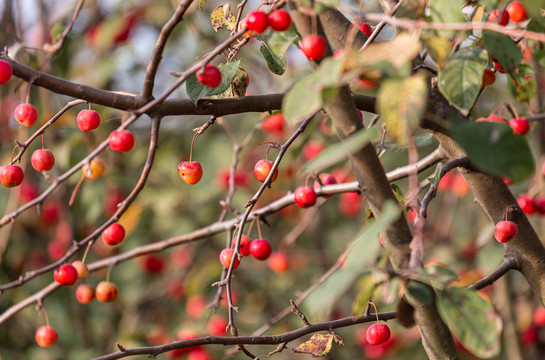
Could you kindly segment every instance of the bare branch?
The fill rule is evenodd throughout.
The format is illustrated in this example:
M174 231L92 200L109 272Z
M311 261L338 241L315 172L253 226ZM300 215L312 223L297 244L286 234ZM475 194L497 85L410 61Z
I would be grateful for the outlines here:
M488 275L467 287L470 289L480 290L486 287L492 285L496 281L506 274L511 270L517 269L516 260L512 257L505 257L503 263L496 269Z

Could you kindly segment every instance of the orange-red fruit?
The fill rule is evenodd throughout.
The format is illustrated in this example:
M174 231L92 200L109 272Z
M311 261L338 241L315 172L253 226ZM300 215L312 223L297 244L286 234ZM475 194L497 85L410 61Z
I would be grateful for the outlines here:
M97 286L95 291L95 295L96 297L99 302L111 302L117 299L118 294L118 290L115 284L111 282L107 281L101 281Z
M240 254L244 257L248 256L250 253L250 245L252 240L247 236L243 235L242 234L239 246L239 250ZM231 246L234 248L236 243L236 238L237 237L233 238Z
M101 120L99 114L94 110L83 109L79 112L76 119L77 124L78 128L82 131L88 131L96 129L100 124Z
M214 88L218 87L221 83L222 77L219 68L211 64L207 64L205 67L204 72L200 68L196 73L197 80L204 86L207 87Z
M282 9L271 12L268 16L268 22L271 28L276 31L284 31L289 29L292 23L291 18L288 12Z
M251 242L250 247L250 254L255 258L262 261L267 259L270 255L272 251L272 249L271 245L268 240L264 239L256 239Z
M14 114L14 118L22 125L26 127L31 127L36 122L38 114L36 108L31 104L19 104L15 109Z
M87 304L91 303L95 296L95 290L90 285L86 284L80 284L76 289L76 299L82 304Z
M35 339L39 346L42 347L47 347L52 345L55 344L58 338L58 335L55 329L49 326L42 326L37 329L37 330L35 334Z
M289 268L290 264L288 256L285 253L281 252L275 252L270 255L268 262L268 265L270 269L277 273L285 273Z
M77 273L79 279L84 278L86 278L88 275L88 267L81 261L77 260L72 263L72 266L76 269Z
M254 175L257 180L261 182L264 182L267 178L269 174L274 163L273 161L267 160L262 159L257 162L254 168ZM278 176L278 169L276 169L272 177L271 182L274 182Z
M0 60L0 85L6 84L10 79L12 77L13 71L10 63L4 60Z
M114 130L109 136L109 146L113 151L122 152L129 152L134 146L135 141L134 136L129 130Z
M315 205L317 199L317 195L312 187L305 186L301 186L296 188L294 192L294 201L297 206L303 208L307 208Z
M485 69L483 74L482 87L485 87L494 84L496 78L495 75L494 71L489 69Z
M226 248L221 251L219 258L220 262L224 268L229 268L231 262L234 254L234 249L228 248ZM235 256L234 264L232 269L236 269L240 264L240 260Z
M255 32L259 34L264 32L269 26L267 14L261 11L252 11L247 15L246 20L246 27L250 30Z
M266 118L261 124L261 129L266 133L274 137L278 137L280 138L284 136L286 129L287 125L284 117L282 113L276 113Z
M516 235L518 231L517 225L513 222L509 221L501 221L496 224L494 231L494 235L497 241L504 243L508 242L513 239Z
M55 160L53 153L47 149L38 149L32 154L31 159L31 164L34 169L38 171L48 171L54 166Z
M492 10L488 18L488 22L493 22L501 25L504 26L509 22L509 15L507 11L503 11L500 18L500 11L496 9Z
M513 1L506 7L506 11L509 15L509 17L513 22L517 23L522 21L526 19L527 17L527 13L525 8L523 4L519 1Z
M113 246L120 244L123 240L125 236L125 231L123 226L118 223L113 223L105 229L102 233L102 238L105 244Z
M66 286L71 286L75 284L78 278L78 274L76 269L71 265L61 265L58 269L54 271L54 280L61 285Z
M331 175L327 173L323 173L319 175L319 180L320 180L322 185L330 185L337 184L337 181L334 176ZM313 186L314 190L317 191L321 189L321 186L319 181L315 179ZM323 195L324 198L329 198L333 196L333 194L329 195Z
M203 175L203 170L201 164L197 161L187 162L189 161L184 161L179 164L177 169L180 177L183 181L190 185L197 184L201 179Z
M525 118L513 118L509 123L510 126L515 134L524 135L528 133L530 129L529 123L527 119Z
M96 179L102 176L105 170L105 164L103 160L97 157L92 159L90 163L90 167L86 164L83 165L82 168L83 175L87 178L92 179Z
M0 182L3 186L8 187L13 187L17 186L21 184L24 178L24 173L21 167L14 165L6 165L0 168Z
M207 327L209 334L213 336L221 336L225 334L228 323L226 319L223 316L219 315L214 315L216 316L212 316L208 322Z
M321 35L311 34L306 36L302 39L300 44L300 48L309 60L318 60L322 58L326 53L327 45L325 40Z
M361 31L368 37L370 37L372 33L372 29L370 25L366 23L362 23L360 24L356 24L356 25L360 31Z
M368 343L372 345L376 345L384 343L390 338L391 333L389 327L385 324L376 323L372 325L367 329L366 334L366 339Z

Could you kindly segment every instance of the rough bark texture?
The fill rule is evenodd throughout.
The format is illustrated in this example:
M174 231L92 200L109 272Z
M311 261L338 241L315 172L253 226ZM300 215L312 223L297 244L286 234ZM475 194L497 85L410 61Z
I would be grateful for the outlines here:
M397 202L375 150L372 145L368 145L349 156L355 175L370 206L376 216L380 216L380 212L385 202L389 200ZM414 314L415 320L420 330L424 347L430 359L455 359L459 357L449 330L440 317L434 301L428 304L424 304L412 297L407 300L415 310ZM325 109L331 117L340 138L345 138L363 127L348 87L344 86L339 91L336 97L325 105ZM395 271L400 272L406 268L409 262L410 254L409 246L412 236L405 218L401 217L386 230L387 240L392 246L390 261ZM323 29L330 29L325 31L333 37L327 39L334 49L343 48L346 37L340 35L343 28L346 35L346 26L352 26L336 9L330 9L320 19L323 23L323 28L318 25L318 31L324 36ZM293 19L299 33L303 36L309 34L311 28L307 19L306 19L293 12Z

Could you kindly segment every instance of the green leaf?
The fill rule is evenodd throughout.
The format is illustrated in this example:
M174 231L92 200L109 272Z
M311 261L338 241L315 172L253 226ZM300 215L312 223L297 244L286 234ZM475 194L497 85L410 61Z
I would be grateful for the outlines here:
M220 65L219 69L222 75L222 81L219 86L215 88L211 88L203 86L197 79L196 75L192 74L186 81L186 91L188 95L194 104L196 104L198 100L206 96L217 95L222 93L229 88L234 78L238 71L240 64L240 59L238 61Z
M518 80L518 86L515 87L515 96L518 102L526 102L533 98L536 94L537 90L537 82L534 77L524 78L524 77Z
M402 144L406 143L408 134L418 127L419 121L425 109L428 94L426 76L421 73L405 79L389 79L383 82L379 90L377 100L377 106L385 121L388 132L394 136L398 144Z
M272 51L266 43L262 43L260 47L260 52L266 61L269 68L273 73L277 75L281 75L285 72L286 68L286 60L283 56L278 56L272 52Z
M323 61L315 72L297 82L287 93L283 100L282 109L286 121L294 124L303 120L317 111L322 107L325 101L323 90L339 87L344 84L340 76L343 68L343 63L341 59L336 59L328 58ZM329 91L324 94L332 93Z
M474 291L464 288L453 288L446 288L440 295L438 303L438 309L441 316L453 333L468 350L475 355L481 358L491 358L500 354L501 347L501 334L502 324L500 316L496 313L490 301L485 299Z
M522 52L515 42L509 36L490 31L483 31L483 38L485 47L490 56L494 58L500 65L503 70L509 73L514 72L523 58Z
M440 175L442 168L443 164L442 163L438 163L436 166L435 170L434 175L433 177L429 177L428 179L430 183L435 185L436 187L439 185L440 179Z
M535 169L534 160L528 144L524 137L518 135L514 135L512 129L506 124L487 122L480 122L464 123L456 122L452 124L451 132L455 141L463 148L470 159L475 165L485 171L498 175L503 175L515 182L521 181L532 175Z
M358 282L361 289L355 299L352 306L352 315L357 316L362 315L367 307L373 293L378 287L373 276L371 275L366 275Z
M429 133L424 133L418 135L414 137L414 144L417 148L420 147L424 147L430 145L434 139L433 134ZM405 144L400 146L394 143L387 143L381 146L385 150L389 151L394 152L406 149L408 148L408 144Z
M50 32L52 40L52 44L54 44L58 41L62 34L65 29L65 27L63 24L59 23L56 23L52 28Z
M377 130L374 127L369 129L362 129L336 144L329 146L320 153L320 154L304 165L303 169L304 173L319 172L324 169L334 165L341 161L346 160L348 155L360 149L379 135Z
M241 67L239 67L236 74L227 90L216 96L219 98L233 98L245 96L249 81L248 73Z
M450 56L452 51L452 47L447 39L443 37L437 36L429 36L424 39L427 48L430 54L434 61L438 64L440 68L444 68Z
M202 10L206 2L206 0L200 0L199 3L199 9Z
M478 96L481 88L484 70L487 59L481 47L477 47L470 49L463 49L456 53L447 64L446 68L439 71L438 76L438 85L441 92L449 102L467 116Z
M392 202L386 202L379 217L374 220L367 223L357 237L353 240L343 268L336 271L308 296L307 300L303 304L308 312L312 314L312 318L318 318L328 313L338 302L341 296L351 289L356 279L368 270L369 266L368 262L374 257L380 246L380 242L378 241L379 233L396 220L400 215L400 211L398 206ZM367 241L372 238L376 241Z
M406 287L409 296L418 300L421 304L426 305L430 305L435 295L431 291L429 287L423 283L418 281L409 281Z
M461 11L464 5L464 0L433 0L428 3L429 11L430 9L431 19L433 23L450 23L465 22L466 19ZM456 34L456 30L445 30L437 32L442 36L450 38Z

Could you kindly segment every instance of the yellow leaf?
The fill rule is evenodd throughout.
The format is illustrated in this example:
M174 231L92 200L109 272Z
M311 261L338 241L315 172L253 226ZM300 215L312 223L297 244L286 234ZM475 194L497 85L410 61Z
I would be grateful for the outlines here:
M228 2L227 4L218 6L217 8L213 10L210 16L212 26L216 32L221 28L226 27L229 31L233 31L236 21L234 15L230 11L230 5Z
M313 355L315 357L319 357L327 355L331 350L333 341L337 342L339 345L343 345L343 340L338 335L328 334L313 334L311 338L307 341L299 345L293 352L298 353L304 353Z

